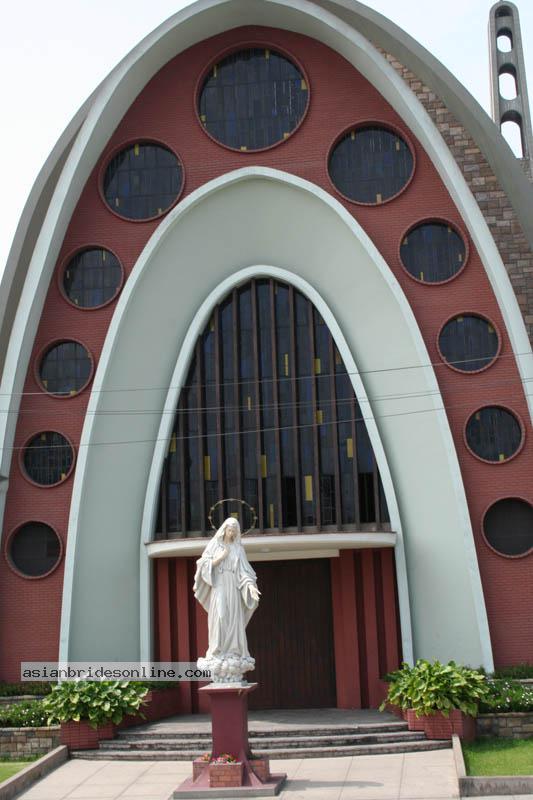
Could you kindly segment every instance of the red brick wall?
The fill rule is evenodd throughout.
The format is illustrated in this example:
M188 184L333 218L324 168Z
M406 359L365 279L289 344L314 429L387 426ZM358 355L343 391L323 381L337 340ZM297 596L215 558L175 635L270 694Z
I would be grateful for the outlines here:
M327 155L331 144L343 129L360 121L379 120L395 124L407 134L405 124L369 83L341 57L320 43L295 33L259 28L239 28L200 43L168 63L143 90L117 128L83 191L66 234L56 273L70 252L81 246L98 244L112 249L121 259L127 276L158 222L139 223L121 220L106 208L98 193L98 175L110 152L119 144L133 138L157 138L178 152L186 170L184 196L214 177L245 165L258 164L278 168L312 181L338 197L327 176ZM463 228L459 214L429 159L416 140L410 137L416 152L417 171L408 190L389 203L374 207L362 207L340 200L369 234L397 277L417 317L432 362L439 362L435 339L443 322L454 313L472 309L491 318L502 335L502 353L497 363L481 374L463 375L439 365L436 370L456 444L468 498L489 613L496 661L510 663L533 658L533 622L530 615L531 557L512 561L498 556L487 547L481 535L481 516L486 507L499 497L518 494L533 502L531 444L529 437L519 457L504 465L484 465L467 452L463 443L463 425L470 413L484 403L506 403L527 422L527 410L522 387L495 298L471 240L468 266L457 279L443 286L422 286L408 277L399 264L398 243L407 226L426 216L443 216ZM259 42L288 51L303 65L310 79L311 97L308 115L296 134L279 146L258 154L232 152L216 144L202 132L195 116L193 99L198 75L225 48ZM39 392L33 373L35 357L44 345L59 337L75 337L86 344L97 362L115 303L97 311L82 311L68 304L59 291L56 275L52 281L39 327L24 391L38 393L23 398L14 445L20 447L31 433L51 428L63 431L78 444L89 390L72 399L50 398ZM45 579L29 581L13 573L2 558L0 565L0 676L17 680L20 659L54 658L57 654L63 565ZM27 520L36 519L54 525L64 542L66 537L72 479L52 490L32 486L23 478L15 457L12 464L3 535Z

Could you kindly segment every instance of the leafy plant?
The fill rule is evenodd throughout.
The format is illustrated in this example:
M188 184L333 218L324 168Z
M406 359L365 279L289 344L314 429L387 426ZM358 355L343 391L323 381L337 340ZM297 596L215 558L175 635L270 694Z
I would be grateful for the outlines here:
M533 712L533 686L525 686L519 683L506 680L493 680L488 683L488 690L487 695L480 704L479 709L481 713L528 712Z
M4 707L0 707L0 727L40 727L48 725L47 714L43 706L43 700L30 700Z
M99 682L85 681L64 682L54 687L52 691L42 702L48 716L48 724L72 721L87 720L93 728L111 721L116 724L120 723L125 715L137 713L148 690L145 685L128 681L105 681Z
M29 682L10 683L0 682L0 697L9 697L25 695L44 695L49 694L55 684L47 682L39 682L27 681Z
M459 665L452 661L445 665L437 661L431 663L427 660L419 659L413 668L404 662L401 669L389 675L389 687L387 697L380 707L382 711L388 702L404 710L413 709L417 717L432 715L440 711L447 717L452 709L456 709L473 716L477 715L479 703L488 696L487 678L476 670Z

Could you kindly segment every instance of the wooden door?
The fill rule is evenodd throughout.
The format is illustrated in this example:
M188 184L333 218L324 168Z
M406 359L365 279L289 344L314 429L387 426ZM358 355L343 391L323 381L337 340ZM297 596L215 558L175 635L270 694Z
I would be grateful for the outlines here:
M292 561L254 562L253 566L258 576L258 585L262 594L261 601L247 628L248 644L251 655L256 659L256 670L247 674L248 680L259 682L258 689L250 695L250 707L255 709L278 708L312 708L336 706L335 673L330 567L329 559L309 559Z

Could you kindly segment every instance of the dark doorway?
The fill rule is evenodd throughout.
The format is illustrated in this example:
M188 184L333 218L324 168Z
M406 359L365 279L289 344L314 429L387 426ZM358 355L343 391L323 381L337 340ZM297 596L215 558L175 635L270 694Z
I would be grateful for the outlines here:
M253 562L258 578L258 585L262 595L260 604L247 629L249 649L257 664L256 670L247 676L249 681L258 681L259 687L250 696L250 707L256 709L279 708L315 708L336 706L335 671L330 566L328 558L289 561Z

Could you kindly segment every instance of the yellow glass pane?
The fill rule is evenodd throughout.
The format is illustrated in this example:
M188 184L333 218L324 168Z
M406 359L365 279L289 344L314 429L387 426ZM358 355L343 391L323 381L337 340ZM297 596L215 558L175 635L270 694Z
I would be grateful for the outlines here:
M204 476L205 480L211 480L211 460L209 455L205 455L207 456L204 456Z
M312 475L305 475L305 501L313 501L313 479Z
M266 479L267 475L267 459L266 455L262 454L261 457L261 477Z
M346 448L347 458L352 459L353 457L353 440L351 437L346 439Z

